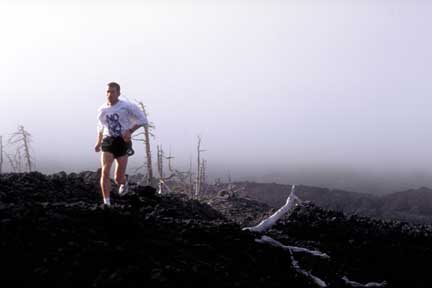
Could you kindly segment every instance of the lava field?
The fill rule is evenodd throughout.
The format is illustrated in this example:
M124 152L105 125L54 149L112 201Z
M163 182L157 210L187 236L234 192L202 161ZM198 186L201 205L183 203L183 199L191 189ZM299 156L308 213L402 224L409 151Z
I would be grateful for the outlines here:
M320 287L311 275L320 279L328 287L431 287L432 275L427 264L432 255L432 230L430 226L391 221L373 220L365 217L351 216L317 207L311 203L303 203L269 230L262 234L241 230L246 226L255 225L275 211L263 203L235 197L221 198L207 196L193 200L182 194L158 195L153 188L131 184L131 193L121 198L112 189L112 207L101 206L98 173L90 172L67 174L63 172L50 175L38 173L13 173L0 175L0 282L2 286L40 287L48 285L67 287L179 287ZM284 244L324 252L329 258L320 258L300 251L292 252L258 241L264 235ZM300 273L296 264L308 273Z

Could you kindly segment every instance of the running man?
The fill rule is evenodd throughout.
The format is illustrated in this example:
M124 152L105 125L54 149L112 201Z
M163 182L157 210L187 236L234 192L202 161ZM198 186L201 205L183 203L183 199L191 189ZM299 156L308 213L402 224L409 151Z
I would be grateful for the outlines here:
M95 147L96 153L102 150L101 157L101 163L102 169L100 182L103 199L105 205L110 206L110 194L111 186L110 173L113 161L116 161L115 170L115 182L119 187L118 194L123 197L128 191L128 185L126 171L129 152L133 152L131 136L138 128L148 124L148 121L143 111L135 104L125 101L119 99L120 93L120 84L113 82L109 82L106 93L107 101L98 109L97 122L98 137Z

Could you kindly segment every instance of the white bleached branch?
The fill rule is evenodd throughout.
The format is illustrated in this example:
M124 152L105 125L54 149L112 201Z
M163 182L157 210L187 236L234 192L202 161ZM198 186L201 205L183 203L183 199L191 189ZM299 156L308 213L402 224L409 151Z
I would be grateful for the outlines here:
M267 218L259 223L259 224L253 227L247 227L242 229L244 230L248 230L254 232L263 232L269 229L284 215L289 212L292 212L293 208L295 208L297 202L301 203L301 201L295 194L295 185L292 185L291 191L284 206L283 206L272 215Z
M317 256L321 258L329 258L328 255L319 251L315 251L304 248L295 247L284 245L270 237L266 236L262 236L260 239L256 239L255 242L263 244L268 244L272 246L281 248L289 252L292 264L296 271L304 275L312 280L317 286L322 287L327 287L326 282L307 271L301 268L298 263L293 256L293 252L306 252L312 255Z
M382 283L371 282L366 284L362 284L354 281L349 280L345 275L342 279L347 284L351 286L351 287L360 288L367 287L365 288L380 287L385 287L387 286L387 282L386 281L380 282Z
M269 244L273 246L279 247L285 250L288 250L292 252L297 252L310 254L310 255L326 259L327 259L331 258L325 253L321 252L317 250L310 250L306 248L284 245L278 241L268 236L262 236L261 238L256 240L256 242L261 243L265 243Z

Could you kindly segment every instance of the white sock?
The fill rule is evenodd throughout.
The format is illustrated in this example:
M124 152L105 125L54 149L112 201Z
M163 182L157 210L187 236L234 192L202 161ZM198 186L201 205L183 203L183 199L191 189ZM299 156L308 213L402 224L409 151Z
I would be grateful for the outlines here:
M109 207L111 205L110 200L110 198L108 197L106 198L104 198L104 204L108 205Z

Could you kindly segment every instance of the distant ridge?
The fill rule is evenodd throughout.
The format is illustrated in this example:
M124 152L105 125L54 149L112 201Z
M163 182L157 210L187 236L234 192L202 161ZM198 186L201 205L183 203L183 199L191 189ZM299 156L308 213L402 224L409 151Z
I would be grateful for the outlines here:
M303 185L297 185L297 195L304 200L310 201L323 208L336 210L349 214L355 214L372 217L408 221L416 223L432 223L432 189L424 186L417 189L411 189L392 193L382 196L377 196L367 193L354 192L337 189L333 189ZM272 183L236 182L237 185L241 185L246 188L238 194L243 197L247 197L267 204L272 207L280 207L285 202L292 185L288 185Z

